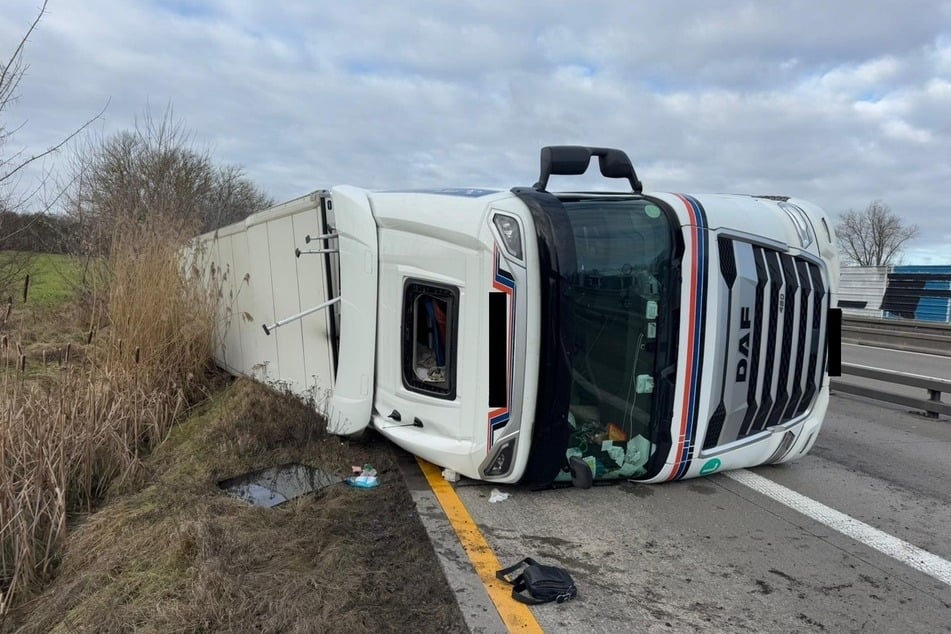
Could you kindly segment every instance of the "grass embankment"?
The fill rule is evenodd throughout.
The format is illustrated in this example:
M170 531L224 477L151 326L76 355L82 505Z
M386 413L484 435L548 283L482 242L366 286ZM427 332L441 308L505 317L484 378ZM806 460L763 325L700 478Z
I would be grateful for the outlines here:
M439 567L388 444L381 440L351 444L326 434L313 408L243 378L202 406L195 416L174 428L166 441L144 462L145 483L133 493L114 497L70 536L56 581L21 613L12 615L19 632L127 631L188 632L347 632L466 631L458 608ZM296 461L344 476L353 464L372 463L380 473L381 485L368 491L338 484L272 509L257 508L233 499L218 488L218 481L252 470Z
M0 387L0 591L9 602L0 618L0 631L35 632L203 631L239 632L466 631L464 622L420 522L389 445L379 440L350 445L326 434L324 423L310 406L246 380L233 383L206 373L212 318L192 309L206 305L174 277L164 277L169 261L139 253L115 269L107 319L87 346L89 310L70 303L35 313L68 325L72 359L49 362L45 372L30 374L40 348L30 348L27 372L17 371L15 338L27 336L25 318L9 332ZM217 482L249 471L296 461L344 476L353 464L372 463L380 473L381 485L368 491L338 484L275 509L264 510L233 499L219 489ZM204 391L209 397L192 407Z
M38 268L29 286L42 301L32 305L32 295L6 309L0 335L0 617L18 601L50 579L60 558L71 515L91 510L110 486L135 479L143 452L158 443L181 413L201 396L212 351L213 295L196 284L183 284L175 241L129 234L125 242L117 239L111 257L100 264L107 284L98 297L93 293L57 302L56 275L43 276L52 258L37 258Z

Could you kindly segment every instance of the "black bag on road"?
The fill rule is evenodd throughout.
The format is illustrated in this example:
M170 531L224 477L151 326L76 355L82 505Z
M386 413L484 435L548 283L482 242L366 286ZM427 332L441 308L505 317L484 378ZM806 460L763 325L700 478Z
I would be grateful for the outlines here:
M520 602L528 604L540 604L553 601L560 603L575 598L577 594L577 589L571 576L565 569L540 564L528 557L514 565L496 572L496 578L513 585L512 597ZM524 569L518 576L513 579L508 576L524 565Z

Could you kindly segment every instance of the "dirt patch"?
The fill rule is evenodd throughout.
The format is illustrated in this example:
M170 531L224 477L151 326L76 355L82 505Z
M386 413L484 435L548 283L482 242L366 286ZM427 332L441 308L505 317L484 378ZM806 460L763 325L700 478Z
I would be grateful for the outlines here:
M326 434L314 410L294 398L242 379L224 390L187 421L175 428L166 442L147 460L140 480L113 491L101 509L76 523L55 579L43 593L11 614L0 630L25 632L76 631L354 632L467 631L464 620L445 579L400 472L393 447L377 436L350 443ZM294 461L346 477L352 465L373 464L382 482L376 489L359 489L337 484L272 509L262 509L232 498L218 487L218 481L250 471Z

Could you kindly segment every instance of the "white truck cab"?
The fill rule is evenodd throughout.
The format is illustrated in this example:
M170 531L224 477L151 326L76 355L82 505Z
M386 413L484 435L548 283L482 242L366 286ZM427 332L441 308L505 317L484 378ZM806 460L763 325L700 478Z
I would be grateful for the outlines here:
M506 483L522 481L542 487L564 480L585 486L594 479L676 480L729 469L790 460L806 453L815 441L828 403L827 369L838 365L838 315L832 309L838 278L837 254L828 218L818 206L785 197L645 193L627 156L619 150L573 146L543 147L539 183L510 190L460 189L372 192L344 185L290 202L203 237L216 268L227 272L228 290L222 314L252 315L253 320L224 320L218 362L233 372L284 383L299 393L316 395L332 432L351 436L370 426L411 453L471 478ZM628 180L630 192L548 192L550 174L582 174L596 156L603 176Z

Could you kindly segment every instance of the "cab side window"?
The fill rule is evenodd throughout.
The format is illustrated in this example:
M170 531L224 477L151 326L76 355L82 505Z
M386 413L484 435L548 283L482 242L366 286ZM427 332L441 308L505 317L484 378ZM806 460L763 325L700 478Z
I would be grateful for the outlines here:
M450 400L456 398L456 357L458 330L458 289L451 287L411 279L404 287L402 324L402 368L403 384L407 389L438 398Z

